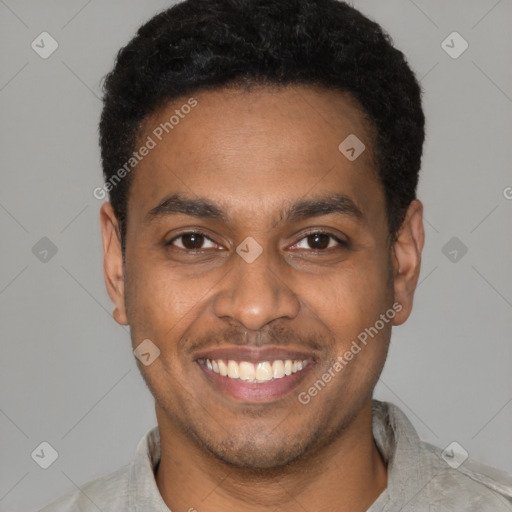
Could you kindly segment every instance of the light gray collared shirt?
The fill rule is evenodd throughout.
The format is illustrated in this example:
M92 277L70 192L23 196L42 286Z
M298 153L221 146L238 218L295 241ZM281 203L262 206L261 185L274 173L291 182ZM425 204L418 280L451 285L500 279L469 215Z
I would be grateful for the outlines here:
M474 461L468 458L458 465L462 461L456 449L443 454L442 450L420 440L414 428L403 412L394 404L373 400L373 434L377 446L387 463L387 487L366 512L491 512L512 511L512 476ZM139 442L135 456L131 463L108 475L91 481L82 486L80 490L73 490L39 512L171 512L162 499L155 481L154 470L161 458L159 431L155 426ZM193 503L193 496L189 507L201 510L200 503Z

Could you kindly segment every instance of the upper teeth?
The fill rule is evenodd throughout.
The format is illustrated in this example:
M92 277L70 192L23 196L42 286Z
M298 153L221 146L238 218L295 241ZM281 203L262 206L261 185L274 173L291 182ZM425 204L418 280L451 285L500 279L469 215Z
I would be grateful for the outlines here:
M229 378L252 382L266 382L275 379L279 379L297 372L301 370L307 366L309 360L275 360L271 363L270 361L263 361L255 364L251 362L245 361L237 362L233 360L225 361L221 359L216 360L211 359L204 360L207 367L214 372Z

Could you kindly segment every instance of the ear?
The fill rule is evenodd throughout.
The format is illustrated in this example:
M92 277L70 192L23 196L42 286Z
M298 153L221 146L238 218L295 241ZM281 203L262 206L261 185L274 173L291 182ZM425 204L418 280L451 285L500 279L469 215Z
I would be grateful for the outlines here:
M121 244L121 238L118 220L110 203L106 202L102 206L100 210L100 217L102 236L104 260L103 268L104 272L104 277L107 291L114 305L113 317L120 325L128 325L125 305L124 290L123 258Z
M400 304L402 308L396 315L393 320L393 325L401 325L406 321L412 311L414 293L416 288L420 272L421 262L421 255L424 244L423 209L422 203L418 200L413 200L409 206L403 223L397 235L393 248L394 288L394 300Z

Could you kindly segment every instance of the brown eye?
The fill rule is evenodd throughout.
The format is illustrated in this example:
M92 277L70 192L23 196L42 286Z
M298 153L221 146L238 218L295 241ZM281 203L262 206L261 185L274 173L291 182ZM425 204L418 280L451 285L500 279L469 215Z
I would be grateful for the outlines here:
M204 242L204 236L200 234L196 233L187 234L182 236L182 245L187 249L197 249L201 248Z
M298 243L293 246L296 249L307 249L315 251L323 251L328 249L343 248L347 248L349 244L331 233L318 231L310 233L303 237Z
M216 248L218 247L210 238L203 234L198 232L187 232L180 235L172 239L167 245L174 246L184 250L196 251L198 250Z
M319 233L308 235L307 242L310 248L315 249L324 249L328 247L330 242L330 236L325 234Z

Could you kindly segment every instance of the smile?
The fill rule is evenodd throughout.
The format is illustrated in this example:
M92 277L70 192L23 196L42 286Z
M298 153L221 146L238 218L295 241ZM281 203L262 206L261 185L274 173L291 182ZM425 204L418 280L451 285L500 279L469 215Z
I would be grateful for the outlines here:
M242 361L238 362L234 360L212 359L203 358L197 361L213 372L227 378L240 381L252 383L264 383L283 378L299 372L306 368L311 361L306 360L292 360L292 359L268 361L262 361L255 363L247 361Z

